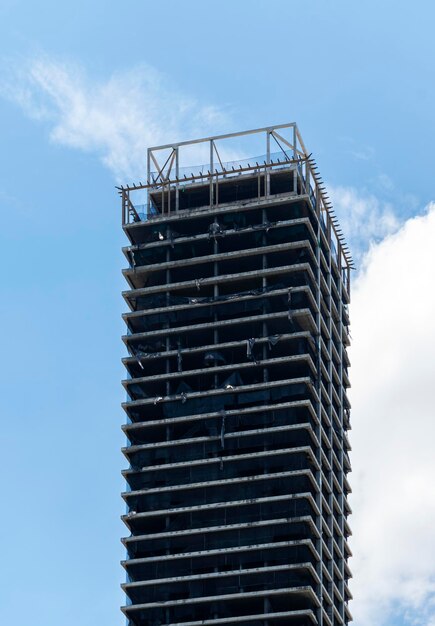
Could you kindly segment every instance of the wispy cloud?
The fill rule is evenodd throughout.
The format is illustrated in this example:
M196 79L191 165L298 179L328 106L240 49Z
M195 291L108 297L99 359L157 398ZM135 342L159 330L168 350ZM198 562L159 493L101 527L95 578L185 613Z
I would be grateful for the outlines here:
M370 249L365 258L362 270L355 283L351 310L353 345L351 350L353 421L353 527L354 575L353 590L355 599L352 609L357 626L394 624L394 617L400 615L400 623L422 626L435 623L435 493L433 486L435 471L435 457L433 449L435 430L432 390L435 377L435 334L433 330L435 311L435 203L430 205L424 215L408 220L398 231Z
M129 71L114 74L104 81L93 80L78 66L57 61L47 57L43 57L21 65L12 64L7 76L3 73L0 88L2 95L16 102L28 116L47 123L52 141L73 148L97 153L119 182L144 176L146 147L158 144L207 134L212 128L216 133L229 122L226 112L211 104L201 102L173 88L165 77L150 66L143 64Z
M389 235L397 231L401 223L391 203L382 201L376 196L357 189L353 187L335 186L328 186L328 190L345 236L358 265L361 261L364 254L370 245L379 242Z
M375 152L373 148L369 146L365 147L361 147L360 149L355 149L350 151L350 154L356 159L362 161L369 161L373 159Z
M372 145L362 143L354 138L350 136L342 136L337 139L341 144L345 154L349 155L355 160L368 162L373 161L376 155L376 151Z

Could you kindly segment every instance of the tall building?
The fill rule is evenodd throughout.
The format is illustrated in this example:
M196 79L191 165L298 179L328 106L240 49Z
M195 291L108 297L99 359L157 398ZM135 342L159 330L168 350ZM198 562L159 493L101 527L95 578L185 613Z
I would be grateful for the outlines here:
M126 392L127 480L125 523L130 534L123 540L128 554L123 564L127 572L125 613L129 626L211 626L338 625L350 622L348 548L349 441L348 312L351 259L312 157L307 153L295 123L148 149L148 183L121 188L124 230L130 242L124 250L130 266L123 272L130 288L124 294L130 310L124 317L127 325ZM263 156L227 162L227 143L235 140L240 149L256 140L264 141ZM206 154L207 166L183 168L182 164L193 154Z

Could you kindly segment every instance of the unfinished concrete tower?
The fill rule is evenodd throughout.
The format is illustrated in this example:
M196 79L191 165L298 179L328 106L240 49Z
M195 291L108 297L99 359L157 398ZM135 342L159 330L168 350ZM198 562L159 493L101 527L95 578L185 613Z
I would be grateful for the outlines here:
M124 340L128 350L125 411L128 417L124 430L129 442L124 452L128 460L125 522L131 535L123 540L127 550L124 612L130 626L212 626L336 625L349 623L348 527L349 418L347 349L350 258L311 156L307 153L295 123L148 149L148 183L121 188L124 229L130 243L124 250L130 266L124 273L130 289L123 294L131 311L124 315L128 330ZM228 162L230 141L244 154L259 154L245 149L256 140L264 141L263 156ZM182 163L197 158L204 153L207 166L184 168Z

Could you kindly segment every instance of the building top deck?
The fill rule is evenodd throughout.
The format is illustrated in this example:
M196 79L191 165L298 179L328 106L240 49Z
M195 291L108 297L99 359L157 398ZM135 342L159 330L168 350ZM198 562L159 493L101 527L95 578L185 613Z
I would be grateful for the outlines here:
M147 182L118 187L122 200L122 220L125 228L141 222L160 219L171 213L186 211L180 202L180 193L207 190L206 206L212 209L223 205L219 198L219 191L237 181L251 179L258 179L258 197L267 198L274 195L270 185L271 178L292 171L296 182L294 192L309 199L331 238L335 239L337 250L346 268L353 268L353 262L314 159L307 151L296 123L289 123L239 132L213 136L150 147L147 151ZM200 160L204 162L200 165L192 166L187 164ZM246 157L245 154L258 154L262 156Z

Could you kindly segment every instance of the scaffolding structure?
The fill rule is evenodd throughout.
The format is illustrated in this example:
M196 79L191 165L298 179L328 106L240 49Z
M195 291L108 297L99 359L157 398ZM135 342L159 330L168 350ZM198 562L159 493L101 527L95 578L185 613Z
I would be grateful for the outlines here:
M201 626L207 625L270 626L277 624L336 626L350 622L348 521L350 404L347 396L351 257L311 155L307 153L295 123L148 149L147 183L121 187L123 228L131 244L123 249L130 266L123 272L130 288L123 293L130 310L124 317L128 331L123 338L129 354L124 360L128 375L125 381L128 444L123 450L128 460L125 522L131 534L125 538L127 582L123 585L129 602L122 608L130 626ZM219 146L226 140L252 135L265 138L265 157L223 162ZM181 168L182 151L196 144L206 145L210 163L197 168Z

